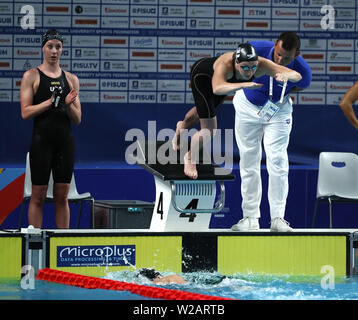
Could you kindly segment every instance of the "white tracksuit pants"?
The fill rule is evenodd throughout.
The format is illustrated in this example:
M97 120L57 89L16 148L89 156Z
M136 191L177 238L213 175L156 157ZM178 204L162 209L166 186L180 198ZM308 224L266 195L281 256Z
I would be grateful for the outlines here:
M292 124L292 100L287 97L280 106L280 109L269 122L259 117L258 112L261 107L252 104L246 98L242 89L236 92L233 101L236 113L235 120L235 134L240 156L241 191L243 200L242 207L244 217L260 217L260 205L262 192L261 177L260 173L262 153L262 140L265 149L267 169L269 174L268 197L270 208L271 219L278 217L283 218L285 213L286 200L288 193L288 175L289 167L287 151Z

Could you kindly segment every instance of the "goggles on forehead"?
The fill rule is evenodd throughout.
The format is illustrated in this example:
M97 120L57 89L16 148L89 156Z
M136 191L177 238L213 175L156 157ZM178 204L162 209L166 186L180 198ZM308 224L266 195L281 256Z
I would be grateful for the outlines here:
M248 71L253 70L251 71L256 71L258 67L257 65L253 66L243 66L239 65L242 70L244 71Z

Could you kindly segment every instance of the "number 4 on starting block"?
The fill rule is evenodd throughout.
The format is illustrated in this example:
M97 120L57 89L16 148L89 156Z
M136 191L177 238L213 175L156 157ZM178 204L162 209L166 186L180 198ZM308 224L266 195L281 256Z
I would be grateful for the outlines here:
M225 190L224 181L232 181L236 177L230 173L219 175L215 174L215 166L211 164L197 164L198 178L195 180L188 178L184 173L184 165L179 163L170 163L166 164L154 163L148 163L148 161L142 161L137 164L139 164L154 175L156 194L156 199L150 227L150 231L203 231L208 230L211 218L211 214L219 212L223 209L225 202ZM138 148L141 159L147 159L145 155L148 151L145 146L154 145L147 142L140 144ZM219 201L215 202L217 191L217 182L219 183L220 189ZM156 143L156 148L163 145Z

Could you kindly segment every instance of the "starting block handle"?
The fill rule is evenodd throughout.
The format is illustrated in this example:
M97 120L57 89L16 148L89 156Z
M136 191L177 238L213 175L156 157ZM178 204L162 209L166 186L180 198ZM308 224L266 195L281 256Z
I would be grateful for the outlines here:
M202 209L185 209L178 206L176 202L176 188L175 183L174 181L170 181L171 189L172 200L171 201L174 208L174 209L180 213L217 213L221 211L224 207L225 203L225 188L224 183L223 181L219 181L220 187L220 198L217 206L216 204L214 208Z

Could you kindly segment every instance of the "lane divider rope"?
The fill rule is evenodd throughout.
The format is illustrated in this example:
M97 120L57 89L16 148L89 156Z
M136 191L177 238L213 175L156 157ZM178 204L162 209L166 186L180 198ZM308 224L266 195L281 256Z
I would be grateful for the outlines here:
M150 298L172 300L232 300L232 299L208 295L188 292L184 291L136 284L114 280L88 276L53 269L45 268L38 271L36 279L41 280L75 286L90 289L101 289L126 291L146 297Z

